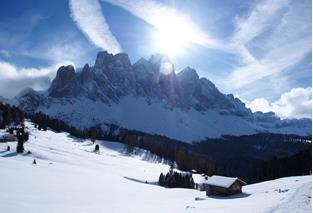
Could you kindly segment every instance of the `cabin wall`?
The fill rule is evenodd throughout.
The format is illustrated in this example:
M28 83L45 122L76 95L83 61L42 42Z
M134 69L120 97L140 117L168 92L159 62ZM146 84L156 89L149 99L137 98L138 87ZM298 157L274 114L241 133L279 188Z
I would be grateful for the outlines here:
M237 181L235 182L231 185L230 190L235 193L241 193L242 191L242 185L238 182L240 181Z
M0 138L0 142L10 142L17 141L17 137L14 135L5 135Z
M228 195L229 193L228 194L228 189L222 187L214 186L208 186L206 192L207 195Z

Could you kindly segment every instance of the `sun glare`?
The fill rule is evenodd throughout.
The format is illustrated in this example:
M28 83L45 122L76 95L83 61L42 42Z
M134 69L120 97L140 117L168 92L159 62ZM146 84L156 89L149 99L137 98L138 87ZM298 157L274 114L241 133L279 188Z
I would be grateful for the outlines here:
M173 57L179 54L183 51L187 44L191 39L191 37L192 29L184 19L182 19L175 17L170 16L165 18L165 17L160 20L157 26L157 31L154 36L155 38L155 49L160 52Z

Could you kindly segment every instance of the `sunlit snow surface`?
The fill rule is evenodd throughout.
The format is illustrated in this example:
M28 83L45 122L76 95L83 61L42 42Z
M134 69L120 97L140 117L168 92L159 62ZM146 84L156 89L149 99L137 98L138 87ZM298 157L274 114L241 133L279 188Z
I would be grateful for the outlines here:
M204 192L187 189L166 189L156 185L160 172L168 171L168 166L157 162L156 156L148 157L145 152L139 152L140 156L129 156L125 155L123 144L103 141L96 141L101 145L99 154L93 153L94 145L89 141L82 141L71 137L66 133L55 133L51 131L36 131L31 124L27 123L31 132L30 140L25 145L25 150L30 150L32 154L17 155L15 151L16 143L0 143L0 212L81 212L211 212L311 212L311 176L291 177L245 186L241 195L224 198L216 197L206 197ZM7 145L11 145L11 151L5 152ZM201 176L196 175L194 180L199 181ZM34 158L38 161L36 165L32 164ZM150 159L149 161L141 159L143 158Z

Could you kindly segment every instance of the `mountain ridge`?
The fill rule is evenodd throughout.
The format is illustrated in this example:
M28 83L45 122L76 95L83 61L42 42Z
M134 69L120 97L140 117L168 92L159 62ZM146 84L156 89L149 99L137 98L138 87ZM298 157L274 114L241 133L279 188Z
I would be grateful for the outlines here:
M199 77L195 69L188 67L176 74L174 66L166 56L158 54L151 56L148 60L143 57L132 65L126 53L110 54L104 50L97 54L94 66L85 65L81 70L76 71L72 65L60 67L48 90L43 92L38 92L31 90L19 94L15 99L18 105L23 109L29 112L43 112L53 117L58 117L72 125L79 128L91 127L97 124L116 124L122 127L165 136L187 142L197 141L209 137L220 137L227 134L232 135L254 134L261 132L268 132L288 134L311 135L311 119L288 119L282 120L273 113L264 113L258 112L254 113L239 99L230 94L226 95L220 92L212 82L205 78Z

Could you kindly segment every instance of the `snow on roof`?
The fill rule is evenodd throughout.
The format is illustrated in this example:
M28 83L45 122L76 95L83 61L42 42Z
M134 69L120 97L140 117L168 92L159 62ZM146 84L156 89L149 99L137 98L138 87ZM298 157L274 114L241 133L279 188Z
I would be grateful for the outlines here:
M191 174L191 172L185 171L181 171L177 169L174 169L174 172L176 172L183 176L190 176Z
M203 181L202 183L204 184L216 186L227 188L228 188L237 180L238 180L243 183L246 184L245 182L236 177L229 177L213 175L214 176L209 177L208 179Z

